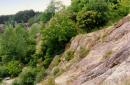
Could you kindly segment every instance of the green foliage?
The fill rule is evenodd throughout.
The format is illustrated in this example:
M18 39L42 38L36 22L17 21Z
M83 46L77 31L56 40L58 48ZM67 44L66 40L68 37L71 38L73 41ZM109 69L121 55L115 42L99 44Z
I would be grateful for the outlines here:
M130 4L129 6L130 2L129 0L121 0L119 3L118 9L117 12L120 16L126 16L130 11Z
M25 67L22 72L22 74L21 72L19 76L13 83L13 85L34 85L42 80L45 76L45 69L42 67L33 68L31 67Z
M117 4L119 1L120 0L106 0L112 3Z
M72 20L73 20L77 23L77 27L80 28L85 29L84 31L87 30L87 32L91 32L92 31L96 29L94 28L98 28L107 24L107 23L113 21L111 22L118 20L118 18L120 18L127 15L130 11L130 1L128 0L72 0L72 3L70 7L69 8L70 11L72 15L71 14ZM75 17L76 15L77 19L75 21ZM81 29L77 29L79 30Z
M31 26L29 32L28 30L27 44L27 48L26 55L25 60L26 58L25 62L27 63L31 62L29 63L34 63L35 61L35 59L33 57L34 53L35 55L36 46L37 42L36 41L37 38L41 36L37 34L40 34L40 31L42 27L40 24L36 23L34 24ZM32 60L33 58L34 60Z
M37 13L32 10L24 10L26 11L21 11L13 15L10 15L0 16L0 24L5 24L3 23L8 22L14 24L16 23L14 22L20 23L24 22L25 23L31 18L37 14L39 13Z
M0 66L0 78L4 78L8 76L9 76L8 69L4 66Z
M72 0L72 5L71 5L72 7L71 8L74 13L76 12L76 14L75 14L77 18L76 19L77 27L80 28L84 29L84 31L90 32L94 30L95 28L99 28L100 26L104 26L108 21L108 15L107 13L109 12L109 8L108 3L103 0Z
M83 8L85 4L86 4L91 0L72 0L72 3L70 8L75 12L79 12L79 11L83 9L81 8Z
M21 11L15 14L17 15L14 16L14 20L18 23L26 22L32 17L36 14L35 13L33 10L28 10L24 11Z
M107 2L103 0L91 0L86 4L84 4L84 6L82 10L91 11L95 11L103 14L106 14L104 13L109 11L109 6Z
M12 84L13 85L21 85L19 84L17 79L15 79Z
M16 81L15 80L13 84L16 85L35 85L35 82L36 70L31 67L26 67L28 68L25 68L19 76L19 77Z
M34 85L39 82L41 81L41 79L47 78L45 74L46 72L51 73L51 71L54 77L55 77L59 75L64 71L58 67L57 66L60 62L60 56L56 56L56 55L60 55L65 49L66 44L80 31L90 32L103 26L109 22L116 20L116 18L120 18L126 15L130 12L130 1L128 0L72 0L72 2L71 6L66 9L58 3L54 1L51 2L51 3L46 10L42 13L36 13L32 11L34 10L26 11L22 11L16 14L17 15L5 16L1 16L0 19L0 23L5 23L3 22L7 21L13 25L6 25L3 33L1 33L0 40L0 60L3 65L0 68L0 78L3 78L9 76L14 77L18 76L18 77L13 84L14 85ZM65 61L69 61L74 58L74 51L70 50L67 50L64 55ZM89 49L81 48L79 52L79 58L83 58L89 53ZM48 78L43 85L55 85L55 83L54 78L50 77L48 77ZM25 27L21 25L14 25L14 22L20 23L22 22L24 23L29 22L31 26L30 25L29 29L25 29ZM19 65L26 66L33 66L31 67L26 67L22 72L22 67ZM108 52L106 57L112 53Z
M7 27L2 35L2 36L0 40L0 46L1 44L0 51L0 55L5 58L2 59L7 60L9 61L13 59L20 60L22 62L25 56L27 47L26 38L26 32L24 28L21 26L19 25L15 28L11 27Z
M40 21L40 18L39 17L41 13L38 14L28 20L29 25L31 25Z
M41 28L38 24L34 24L28 32L25 29L22 25L18 25L14 28L11 26L7 26L3 34L1 35L0 42L1 47L0 48L0 54L2 58L2 62L6 63L12 60L17 60L25 64L29 62L32 57L32 56L35 52L36 41L35 40L37 33L41 32L40 31L40 27Z
M51 60L54 58L52 56L56 55L62 52L64 48L66 43L74 36L77 34L74 24L69 18L70 17L64 16L66 15L65 12L61 12L59 13L58 13L53 17L49 23L49 24L48 28L44 29L43 28L42 35L42 41L43 41L42 45L44 58L42 58L46 60L44 61L46 65L49 65Z
M44 22L44 23L48 22L55 14L56 8L55 4L56 5L54 1L51 1L51 2L48 7L40 16L40 20Z
M45 78L45 69L42 67L38 67L37 69L37 73L36 77L35 82L38 83L43 79Z
M50 21L50 19L54 16L56 12L64 8L64 7L60 1L52 0L48 7L47 8L44 12L40 14L39 19L40 17L40 21L44 21L42 22L46 23L49 21Z
M7 66L8 73L12 76L10 77L14 77L18 76L18 75L22 70L22 69L18 61L11 61L7 64L6 68Z
M124 16L126 16L130 11L130 4L129 6L130 2L129 0L117 0L117 3L116 0L112 0L116 2L110 2L109 5L110 10L109 15L111 21L116 20L118 17L119 19L122 18Z
M41 71L37 74L36 79L37 84L38 83L43 79L44 79L44 71Z
M79 27L80 28L84 29L88 32L92 31L94 28L98 28L99 26L103 26L106 22L106 18L105 20L103 15L102 17L102 14L94 11L86 11L88 12L84 11L82 11L78 13L77 20L77 24Z

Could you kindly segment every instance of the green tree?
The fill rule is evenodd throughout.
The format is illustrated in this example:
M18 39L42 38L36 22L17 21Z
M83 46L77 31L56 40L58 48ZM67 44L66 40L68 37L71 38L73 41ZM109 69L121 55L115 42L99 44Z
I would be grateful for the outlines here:
M5 31L4 32L1 36L0 43L1 47L0 45L0 54L2 57L2 61L6 63L8 62L6 61L14 60L12 59L17 60L18 60L22 62L23 62L23 61L25 57L27 48L27 44L26 40L27 40L26 36L26 32L24 28L22 27L24 26L19 25L17 26L15 27L17 28L14 28L11 26L6 27Z
M80 12L78 11L82 10L82 8L86 5L84 4L90 3L88 2L92 0L70 0L72 1L71 3L71 7L70 7L72 11L73 9L73 12Z
M50 63L50 62L53 58L53 56L62 52L64 48L66 43L74 36L77 34L74 24L69 18L70 17L66 16L66 12L60 12L58 13L50 20L49 25L46 29L43 29L42 34L42 49L44 57L43 58L45 66L46 68Z
M35 16L35 12L32 10L24 10L26 11L21 11L15 14L14 18L14 22L15 21L18 23L27 22L31 17Z
M40 16L40 20L44 22L45 23L49 21L54 15L56 10L55 3L56 2L52 1L51 2L47 8Z

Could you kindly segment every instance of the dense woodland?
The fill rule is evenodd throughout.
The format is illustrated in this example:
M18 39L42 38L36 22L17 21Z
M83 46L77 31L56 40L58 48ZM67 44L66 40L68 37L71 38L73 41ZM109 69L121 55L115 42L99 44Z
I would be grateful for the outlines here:
M20 12L15 15L7 16L1 16L0 19L0 23L6 23L5 24L4 31L3 33L0 33L0 76L1 80L7 77L13 78L17 77L17 78L13 83L13 85L34 85L44 79L49 75L49 66L52 61L57 55L61 55L64 51L67 44L71 39L73 37L79 34L84 33L88 33L103 28L104 26L108 26L110 25L124 16L126 16L130 11L130 1L128 0L72 0L71 4L68 8L64 6L59 2L52 1L45 11L42 13L35 13L33 10ZM32 25L27 29L21 24L26 22ZM57 66L60 61L60 58L56 63ZM14 27L13 25L15 21L16 22ZM57 73L57 69L54 73L55 74ZM54 85L52 84L47 84L50 85Z
M11 24L20 23L27 23L29 19L41 13L37 12L32 11L34 10L24 10L26 11L21 11L13 15L1 15L0 18L0 24L11 23Z

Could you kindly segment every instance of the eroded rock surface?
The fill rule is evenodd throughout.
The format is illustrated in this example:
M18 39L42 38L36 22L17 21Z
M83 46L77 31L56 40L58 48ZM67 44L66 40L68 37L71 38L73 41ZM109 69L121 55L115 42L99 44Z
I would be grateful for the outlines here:
M119 21L115 26L95 32L89 34L79 35L75 37L72 41L69 49L73 50L76 52L74 53L75 57L78 57L79 56L80 48L83 47L87 49L90 49L90 52L86 55L87 56L78 62L74 63L73 64L69 69L64 73L55 79L55 82L59 85L129 85L130 81L130 17L128 14L128 16Z

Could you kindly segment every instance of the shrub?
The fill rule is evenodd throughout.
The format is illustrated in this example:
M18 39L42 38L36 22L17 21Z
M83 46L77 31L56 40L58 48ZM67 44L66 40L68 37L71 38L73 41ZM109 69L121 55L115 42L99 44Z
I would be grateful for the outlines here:
M77 12L79 12L81 9L82 11L82 9L85 5L86 4L91 0L71 0L72 2L70 3L72 3L70 7L72 11Z
M13 85L21 85L19 84L17 79L15 79L12 84Z
M120 1L117 0L106 0L112 3L116 4Z
M35 81L36 71L34 68L30 67L25 67L27 68L24 68L22 72L19 76L19 77L14 83L14 85L35 85Z
M126 16L129 12L127 7L119 7L119 8L116 12L121 16Z
M45 74L45 69L42 67L38 67L37 70L36 81L35 79L36 83L37 83L41 81L43 78L44 80Z
M65 60L69 61L74 58L74 51L70 50L69 50L67 51L66 51L64 55L65 59Z
M11 77L15 77L19 75L18 74L22 71L22 69L18 61L10 61L7 65L7 67L8 71L11 76Z
M3 55L2 57L1 55L2 62L5 63L6 63L12 60L11 56L7 55Z
M90 11L95 11L99 13L104 14L109 11L109 6L107 2L103 0L92 0L90 1L88 2L90 3L85 4L84 8L83 9L83 10Z
M0 78L3 78L9 76L8 69L4 66L0 66Z
M83 31L87 30L85 31L90 32L92 31L96 28L100 28L98 27L103 26L108 22L108 20L109 6L107 2L103 0L92 0L84 1L86 0L79 1L81 0L76 0L77 4L78 4L77 8L79 5L82 9L81 8L79 12L78 10L77 17L77 25L79 28L86 29ZM71 1L74 2L75 2L75 1Z
M47 56L46 54L45 59L43 63L44 67L47 68L48 68L48 67L50 64L52 60L51 56Z
M87 11L87 12L83 10L84 11L79 12L77 18L77 23L78 27L84 29L88 32L92 32L90 31L94 30L94 28L99 27L104 25L107 21L102 14L95 11Z
M123 17L124 16L126 16L130 11L130 4L129 6L130 2L129 0L112 0L109 2L112 2L110 3L111 5L109 6L110 10L109 16L112 22L113 20L116 21ZM113 4L112 5L111 3L115 3Z

